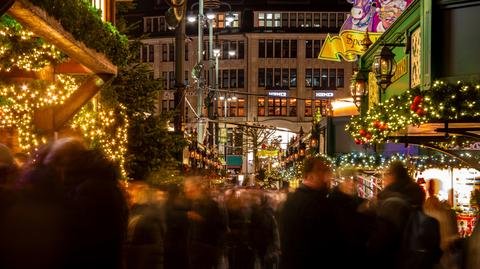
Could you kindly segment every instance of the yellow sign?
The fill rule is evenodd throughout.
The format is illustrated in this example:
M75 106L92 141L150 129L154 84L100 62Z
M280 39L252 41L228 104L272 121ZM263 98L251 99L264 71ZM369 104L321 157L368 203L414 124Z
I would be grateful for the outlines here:
M327 35L325 42L317 59L325 60L341 62L342 57L346 61L352 62L357 60L358 56L361 56L364 52L364 48L361 43L365 36L365 32L356 30L346 30L341 32L339 36L333 36ZM378 40L382 33L369 33L370 40L374 43Z
M278 150L260 150L257 152L257 156L260 157L277 157L278 155Z
M407 74L408 70L407 57L404 57L396 64L396 68L394 76L392 78L392 82L396 81L404 75Z

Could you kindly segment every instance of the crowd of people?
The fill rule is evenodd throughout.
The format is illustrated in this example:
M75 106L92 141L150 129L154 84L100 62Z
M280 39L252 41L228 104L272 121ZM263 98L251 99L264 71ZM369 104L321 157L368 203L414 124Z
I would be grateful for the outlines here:
M8 148L0 144L0 268L13 269L35 268L46 269L104 268L121 269L214 269L374 268L391 269L480 269L480 229L476 229L470 238L461 238L457 232L455 214L450 208L438 199L433 191L425 191L415 183L402 163L393 162L383 174L383 189L374 200L369 201L356 196L355 175L345 176L337 183L330 164L322 158L306 158L304 166L304 178L300 187L291 193L249 189L210 189L201 176L187 176L182 185L171 185L158 189L145 182L135 181L123 185L117 167L99 152L88 148L79 140L65 137L43 148L31 156L13 155Z

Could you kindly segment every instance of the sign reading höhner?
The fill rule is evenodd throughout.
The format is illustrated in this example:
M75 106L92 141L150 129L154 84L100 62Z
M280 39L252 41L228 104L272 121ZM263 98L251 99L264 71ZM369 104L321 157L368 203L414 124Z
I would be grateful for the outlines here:
M335 95L334 92L328 91L319 91L315 92L315 98L323 99L334 98Z
M287 97L287 92L268 92L268 96L275 97Z

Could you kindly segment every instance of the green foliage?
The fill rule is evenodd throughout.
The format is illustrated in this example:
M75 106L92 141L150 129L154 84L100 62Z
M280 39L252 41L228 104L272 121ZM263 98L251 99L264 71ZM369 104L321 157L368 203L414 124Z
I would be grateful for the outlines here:
M435 82L431 90L421 91L418 89L411 89L400 95L391 98L369 109L368 112L362 115L352 117L351 122L347 125L347 129L355 139L355 142L359 144L370 143L382 143L388 141L390 135L411 125L417 126L428 122L462 120L478 120L480 116L480 85L469 83L459 82L455 84L451 84L443 82Z
M182 136L169 132L167 127L172 115L160 115L156 114L155 107L161 84L159 80L152 80L148 78L150 70L146 65L140 64L122 70L119 74L102 93L102 99L109 100L117 100L126 106L126 113L130 121L130 125L128 133L129 139L128 144L126 169L130 177L136 179L146 179L152 173L158 174L158 170L169 174L175 174L166 171L172 171L172 167L178 167L177 154L182 151L186 144Z
M6 15L0 17L0 70L9 70L14 67L26 70L38 70L52 63L57 63L62 61L67 57L55 48L55 47L45 43L42 39L33 36L30 32L25 30L16 20Z
M116 65L120 66L124 66L128 63L131 56L129 52L129 42L127 36L123 35L111 24L103 22L99 11L94 8L88 0L29 0L35 5L45 10L51 16L60 21L64 29L69 32L79 41L83 42L87 46L104 54Z

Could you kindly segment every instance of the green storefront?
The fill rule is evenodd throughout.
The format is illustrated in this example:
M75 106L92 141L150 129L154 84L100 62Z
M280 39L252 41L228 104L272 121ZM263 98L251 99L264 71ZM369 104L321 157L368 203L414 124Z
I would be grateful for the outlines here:
M389 142L419 145L442 152L460 159L471 167L480 168L475 152L467 156L457 149L466 149L473 143L480 141L480 62L480 15L480 2L463 0L415 0L380 38L369 47L359 61L359 71L354 77L352 83L355 88L355 98L361 101L361 115L353 117L347 128L358 144L372 145L381 152L382 146Z

